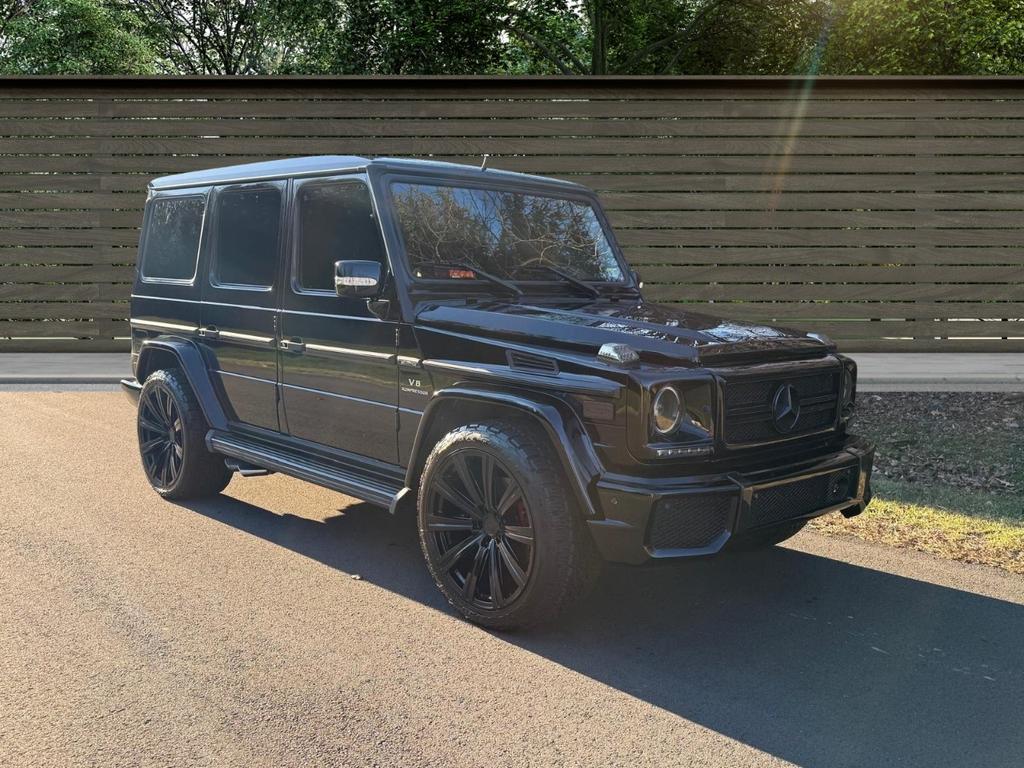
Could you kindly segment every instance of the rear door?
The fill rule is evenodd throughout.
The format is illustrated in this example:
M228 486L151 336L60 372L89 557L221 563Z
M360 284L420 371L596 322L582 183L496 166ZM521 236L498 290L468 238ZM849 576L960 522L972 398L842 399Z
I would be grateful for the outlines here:
M279 282L283 252L283 213L286 196L286 182L277 182L223 186L215 190L210 205L209 267L204 286L199 334L208 352L206 356L214 381L219 382L230 419L237 423L279 431L277 400L278 335L277 329Z
M297 180L294 187L292 252L281 320L281 389L288 432L293 436L344 451L397 464L397 322L379 319L371 313L365 299L337 297L334 286L334 262L347 259L379 261L387 268L387 257L366 177L353 175L336 178Z

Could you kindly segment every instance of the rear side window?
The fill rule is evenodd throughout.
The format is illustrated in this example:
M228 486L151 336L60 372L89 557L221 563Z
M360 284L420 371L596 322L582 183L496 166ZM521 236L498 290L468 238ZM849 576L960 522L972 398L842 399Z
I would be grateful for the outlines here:
M144 243L141 273L144 279L183 281L187 282L193 280L195 275L205 206L205 197L200 195L157 198L149 202L149 215Z
M353 181L322 183L308 183L299 188L297 197L299 228L296 275L300 289L311 291L326 291L334 293L334 263L340 260L371 260L386 264L386 257L368 188L361 182Z
M214 205L215 248L212 275L214 284L240 286L266 289L273 285L278 261L278 238L280 223L282 193L279 188L272 186L226 188L217 194Z

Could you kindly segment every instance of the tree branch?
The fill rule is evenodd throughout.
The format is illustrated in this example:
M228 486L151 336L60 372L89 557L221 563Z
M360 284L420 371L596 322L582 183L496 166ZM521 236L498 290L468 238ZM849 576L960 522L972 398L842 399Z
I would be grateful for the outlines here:
M587 73L587 68L566 49L567 58L579 68L575 71L564 61L543 41L531 33L525 30L512 26L509 30L511 34L519 36L535 47L559 69L564 75L583 74Z
M682 41L692 37L699 25L712 10L717 10L727 4L746 5L747 3L742 0L713 0L704 5L694 16L684 28L666 37L651 43L632 56L622 67L623 71L628 71L638 64L648 55L676 41Z

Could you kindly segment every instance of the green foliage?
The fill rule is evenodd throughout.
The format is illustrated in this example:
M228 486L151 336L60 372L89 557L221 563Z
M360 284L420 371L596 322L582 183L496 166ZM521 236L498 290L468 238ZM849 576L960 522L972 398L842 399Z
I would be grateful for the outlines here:
M763 2L739 4L725 12L716 26L717 33L712 44L699 47L701 59L690 63L684 58L678 73L690 72L703 65L709 73L736 74L814 74L818 72L821 53L832 12L831 4L817 0L763 0Z
M290 29L280 21L280 1L246 0L116 0L135 13L145 22L145 32L158 52L161 68L170 73L193 74L255 74L265 72L280 60L280 51L275 42L284 40Z
M501 15L506 4L501 0L349 0L341 27L338 31L333 59L326 62L332 71L341 73L406 74L473 74L495 70L501 58L502 38Z
M722 0L718 2L694 2L683 33L658 49L630 73L655 72L666 74L782 74L808 72L812 69L819 35L829 6L815 0L760 0L754 3L743 0ZM662 26L656 22L651 25L652 36Z
M0 34L0 71L9 74L148 74L157 70L153 48L142 34L142 23L132 13L99 0L39 0L32 2L11 3L16 12L9 14Z
M1024 72L1024 2L1018 0L851 0L836 0L835 24L830 33L823 66L824 71L835 74L1008 74Z
M526 3L511 20L512 39L525 54L519 57L518 71L551 71L581 74L772 74L798 72L813 62L819 35L830 7L820 0L613 0L587 0L581 4L548 1Z
M503 71L515 74L571 74L587 71L591 37L589 29L577 4L571 0L518 0L508 4L503 20L505 34L501 67Z
M1024 72L1024 0L0 0L0 71L19 73L349 74L800 74L1011 74Z
M274 33L266 43L261 71L268 74L341 74L345 71L338 59L341 33L346 23L346 8L342 0L271 0L268 13Z

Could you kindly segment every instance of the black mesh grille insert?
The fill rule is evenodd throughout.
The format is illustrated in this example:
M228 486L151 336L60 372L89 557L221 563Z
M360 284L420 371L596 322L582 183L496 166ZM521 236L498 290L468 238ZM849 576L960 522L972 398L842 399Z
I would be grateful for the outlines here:
M754 491L751 503L751 524L755 526L765 525L808 514L853 498L856 493L856 486L858 479L858 468L852 467L798 481Z
M655 549L698 548L707 546L729 526L731 512L736 499L732 494L718 493L714 494L699 494L669 497L660 500L655 507L649 535L650 546Z
M760 418L748 421L739 421L729 424L727 436L727 443L738 444L767 441L785 438L790 436L808 432L817 432L832 426L835 417L833 407L815 412L809 412L803 409L795 427L791 432L782 435L775 427L773 421L769 418Z
M726 381L724 390L725 400L724 434L726 443L734 445L772 441L828 429L834 424L839 395L840 373L838 369L782 378ZM773 400L778 389L785 384L790 384L795 388L800 404L799 418L789 431L783 432L776 427L773 414Z

